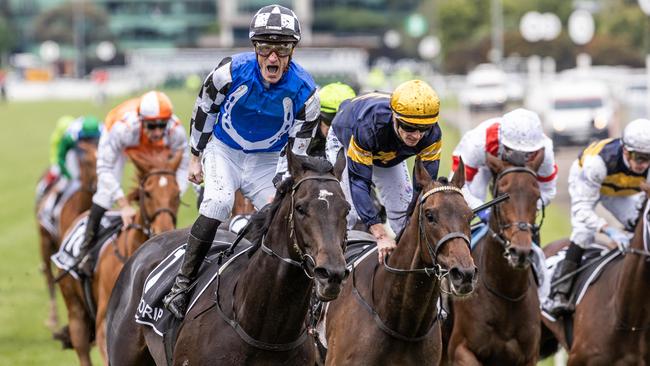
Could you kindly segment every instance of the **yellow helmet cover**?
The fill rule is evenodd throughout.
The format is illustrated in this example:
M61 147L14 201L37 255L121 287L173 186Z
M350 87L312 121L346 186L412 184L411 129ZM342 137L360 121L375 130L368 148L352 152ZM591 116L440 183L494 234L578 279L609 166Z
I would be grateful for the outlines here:
M419 80L411 80L401 84L391 93L390 106L396 117L405 122L417 125L431 125L437 123L439 114L440 100L437 94L426 82Z

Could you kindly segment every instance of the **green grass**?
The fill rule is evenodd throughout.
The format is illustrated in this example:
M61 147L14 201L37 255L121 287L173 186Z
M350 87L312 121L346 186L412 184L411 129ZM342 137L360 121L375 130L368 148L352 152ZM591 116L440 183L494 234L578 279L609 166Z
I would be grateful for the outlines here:
M58 117L65 114L77 115L90 114L102 117L123 98L108 101L105 105L96 105L86 101L26 102L0 103L0 165L4 171L0 177L0 201L2 205L0 218L0 365L73 365L78 363L74 351L61 351L59 343L54 341L44 324L47 313L47 298L44 281L39 269L40 265L38 243L33 211L34 190L37 179L46 167L48 161L49 135ZM548 241L569 235L568 213L551 206L547 212L547 220L543 230L543 239ZM169 92L177 113L187 127L195 96L193 92L179 90ZM440 171L442 175L448 172L451 153L459 135L451 128L444 128L443 160ZM189 190L184 199L190 206L182 206L179 213L179 227L190 226L196 215L193 193ZM65 308L59 301L62 324L66 323ZM93 358L95 364L100 364L98 353L94 349Z

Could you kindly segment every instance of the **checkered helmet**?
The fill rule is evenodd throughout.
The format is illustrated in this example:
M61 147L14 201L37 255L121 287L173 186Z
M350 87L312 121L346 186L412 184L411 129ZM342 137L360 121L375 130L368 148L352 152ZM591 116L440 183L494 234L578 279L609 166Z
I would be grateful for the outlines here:
M299 20L293 11L285 7L278 5L269 5L261 8L254 16L251 22L249 30L249 37L251 41L288 42L298 43L301 38L301 33Z

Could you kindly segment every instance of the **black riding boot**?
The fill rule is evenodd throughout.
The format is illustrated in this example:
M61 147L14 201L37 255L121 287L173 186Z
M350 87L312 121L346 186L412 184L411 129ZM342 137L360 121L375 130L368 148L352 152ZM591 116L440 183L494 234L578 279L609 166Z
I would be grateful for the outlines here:
M210 248L220 222L217 220L200 215L195 222L191 229L186 249L181 267L171 290L165 297L163 301L164 306L178 319L182 319L185 315L186 310L192 283L196 278L199 268Z
M97 239L97 235L101 220L106 210L102 207L93 203L90 210L90 213L88 217L84 239L79 249L80 249L79 258L82 258L77 267L79 272L87 277L91 277L94 267L94 257L89 253L96 243Z
M572 286L575 281L576 275L569 278L552 286L551 293L552 302L550 308L546 309L549 314L555 317L558 317L565 314L569 314L573 312L573 307L570 301L570 297ZM559 263L553 274L551 282L553 284L561 278L568 274L577 270L581 262L582 256L584 250L579 246L573 243L571 243L567 251L565 259Z

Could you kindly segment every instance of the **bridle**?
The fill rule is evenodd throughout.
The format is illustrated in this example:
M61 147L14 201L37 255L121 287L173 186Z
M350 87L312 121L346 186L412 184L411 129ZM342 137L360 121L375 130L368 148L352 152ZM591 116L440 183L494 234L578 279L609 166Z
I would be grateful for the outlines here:
M305 274L310 280L314 278L313 269L315 266L315 260L312 255L305 252L298 244L295 229L295 222L293 214L295 210L295 194L302 183L309 180L328 181L333 181L339 183L339 180L332 176L319 175L315 176L306 176L294 183L291 189L291 207L287 219L289 227L289 236L292 240L291 246L300 260L296 260L289 257L284 257L278 254L265 244L265 234L261 240L261 248L264 253L281 261L295 267L301 268ZM258 340L249 335L241 326L236 318L231 318L227 316L221 307L219 296L220 278L222 276L217 276L216 297L215 301L218 312L224 321L229 324L242 340L249 345L256 348L268 351L281 352L292 350L302 345L309 338L309 327L305 327L296 340L288 343L271 343ZM233 286L233 299L235 295L234 292L237 286ZM233 301L233 307L232 314L236 314ZM228 249L230 251L234 250L234 246ZM312 312L308 312L312 316ZM307 323L311 323L311 319Z
M470 245L470 240L467 235L461 232L451 232L445 235L436 242L435 246L432 246L425 229L423 221L423 204L429 197L437 193L446 192L456 193L462 196L463 194L462 190L454 186L447 185L438 187L432 189L423 194L418 203L418 243L420 246L423 239L433 264L431 267L426 267L414 269L399 269L389 266L385 256L383 265L385 270L391 273L402 275L413 273L420 273L425 274L430 277L435 276L440 280L448 274L448 270L444 269L437 261L438 254L443 245L449 241L456 238L464 239L469 249Z
M432 246L425 229L422 217L423 215L423 204L429 197L437 193L444 193L448 192L463 195L462 190L454 186L447 185L434 188L424 193L418 202L418 246L424 241L428 252L434 265L427 267L412 269L399 269L389 266L384 256L383 267L386 271L397 275L420 274L424 274L429 277L434 277L439 280L448 275L449 271L441 266L437 260L437 255L444 244L453 239L458 238L463 239L470 248L470 240L465 233L459 232L451 232L445 235L436 242L435 246ZM389 335L397 339L408 342L418 342L428 337L434 329L438 317L437 314L426 332L419 336L411 337L400 333L392 329L381 319L379 315L374 309L363 297L357 288L356 283L355 271L353 266L352 273L352 291L360 302L372 316L377 326L383 331ZM374 274L371 282L374 283Z
M529 231L534 238L536 234L540 229L543 223L545 215L545 207L542 202L542 217L539 225L523 221L506 223L502 223L502 216L500 213L500 205L495 205L492 213L493 213L498 232L496 232L488 225L488 231L492 239L498 242L505 249L503 254L505 258L510 258L510 252L509 250L512 246L511 241L504 236L504 231L514 227L515 232L522 231ZM498 182L506 175L512 173L526 173L531 175L537 179L538 174L528 167L522 167L517 166L507 168L500 172L493 180L493 188L492 193L493 197L499 197Z
M145 206L146 192L144 187L147 180L153 176L163 176L168 175L175 178L175 172L168 170L154 170L143 176L139 184L138 193L139 208L141 217L143 221L143 225L132 223L128 228L138 229L144 233L148 238L152 237L151 225L158 215L165 213L171 216L174 226L176 226L177 220L176 213L171 207L162 207L157 209L149 216L146 210Z

